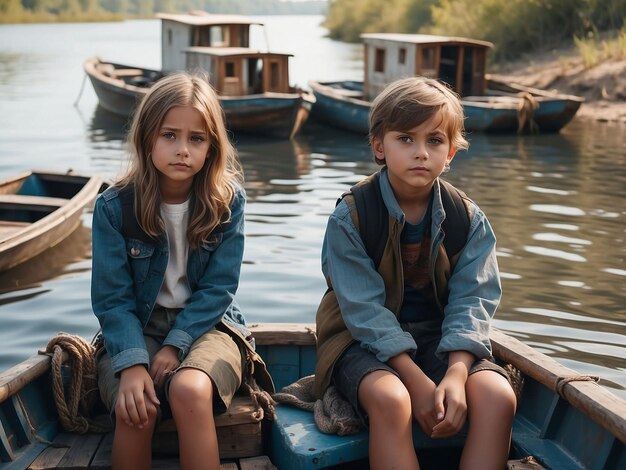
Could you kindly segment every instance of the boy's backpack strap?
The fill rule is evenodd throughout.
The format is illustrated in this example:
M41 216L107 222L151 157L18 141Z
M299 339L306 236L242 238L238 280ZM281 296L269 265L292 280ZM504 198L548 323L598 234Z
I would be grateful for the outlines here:
M337 203L347 196L353 196L356 213L351 211L355 223L368 254L378 268L388 239L389 215L380 190L380 171L371 177L353 186L349 192L344 193ZM444 246L450 260L460 252L465 245L468 237L470 224L467 204L463 201L468 199L464 192L460 191L451 184L440 179L441 195L443 207L446 214L442 227L445 235Z
M135 194L133 186L126 186L119 190L119 195L122 211L122 226L121 231L124 238L130 238L143 241L147 243L154 243L155 239L149 235L142 229L137 220L134 208L135 204Z
M462 250L466 243L469 232L470 221L469 220L468 209L464 201L468 199L464 192L460 191L451 184L446 181L440 179L441 195L443 206L446 216L442 224L442 228L445 235L444 242L444 246L449 258L451 259Z
M355 185L337 200L337 204L345 198L351 213L352 219L365 246L366 251L378 268L386 245L389 220L388 212L380 192L380 172Z

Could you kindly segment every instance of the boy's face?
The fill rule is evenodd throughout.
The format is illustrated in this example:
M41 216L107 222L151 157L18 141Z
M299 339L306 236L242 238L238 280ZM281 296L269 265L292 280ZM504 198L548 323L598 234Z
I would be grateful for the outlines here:
M435 180L443 171L446 165L454 156L455 151L445 131L441 112L437 112L429 119L413 129L404 132L391 130L385 133L382 140L376 137L372 138L372 147L377 158L385 161L388 171L389 178L394 190L412 192L417 189L426 189L430 190Z

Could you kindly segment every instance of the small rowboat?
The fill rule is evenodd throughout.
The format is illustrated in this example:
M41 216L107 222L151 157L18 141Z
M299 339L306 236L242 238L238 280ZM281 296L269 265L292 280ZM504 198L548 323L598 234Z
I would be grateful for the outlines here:
M509 469L614 470L626 468L626 402L603 387L504 333L493 329L491 336L494 354L498 362L511 364L519 371L523 384L513 430ZM78 434L63 431L52 391L53 371L49 355L37 355L0 374L0 469L110 469L112 434ZM222 468L300 470L329 468L340 469L362 469L368 466L368 432L348 435L323 434L317 429L311 412L283 404L277 406L275 420L266 424L249 397L236 397L228 412L216 418ZM303 324L267 324L251 325L258 352L267 364L277 390L313 373L316 359L314 326ZM414 443L426 469L427 457L434 458L434 468L457 468L462 436L439 440L430 439L414 426ZM153 468L179 469L178 458L164 452L177 452L177 439L172 420L166 420L158 428L153 441ZM71 376L72 368L66 364L64 377Z
M56 245L68 236L78 227L83 209L92 202L102 185L102 181L99 177L57 173L28 171L0 181L0 272L7 270L31 258Z

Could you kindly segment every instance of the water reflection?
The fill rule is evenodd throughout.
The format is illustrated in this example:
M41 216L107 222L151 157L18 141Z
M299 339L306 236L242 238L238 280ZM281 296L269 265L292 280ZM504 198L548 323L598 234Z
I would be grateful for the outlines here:
M62 275L73 273L67 268L70 264L79 261L89 259L91 254L91 229L81 224L76 230L60 243L37 256L7 271L0 273L0 306L9 303L27 299L47 290L42 285L45 281L56 278Z
M105 109L98 105L93 114L88 130L88 137L94 142L123 141L130 127L130 122L128 118L124 118Z

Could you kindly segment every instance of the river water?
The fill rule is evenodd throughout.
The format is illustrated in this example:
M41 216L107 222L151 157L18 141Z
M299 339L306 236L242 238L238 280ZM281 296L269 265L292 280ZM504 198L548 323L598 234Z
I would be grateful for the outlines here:
M448 178L466 191L486 212L498 236L498 258L502 273L504 295L494 325L581 373L601 375L603 385L626 398L626 152L625 125L574 121L559 134L517 137L470 135L471 150L457 155ZM117 62L160 69L160 25L156 19L115 23L0 25L0 178L28 169L74 170L112 178L124 169L126 154L123 141L126 123L99 110L95 94L82 71L82 61L93 54ZM291 142L234 136L244 168L249 201L246 217L247 242L238 298L250 322L313 322L316 306L325 289L319 265L319 252L327 218L342 191L376 169L364 138L316 125L307 125L304 132ZM0 371L34 354L59 330L91 338L98 327L90 308L90 212L84 213L84 225L65 242L28 263L0 275ZM295 54L291 61L292 83L305 87L307 80L359 79L362 75L361 47L329 40L320 24L321 17L264 17L270 49ZM253 29L253 43L265 48L265 34Z

